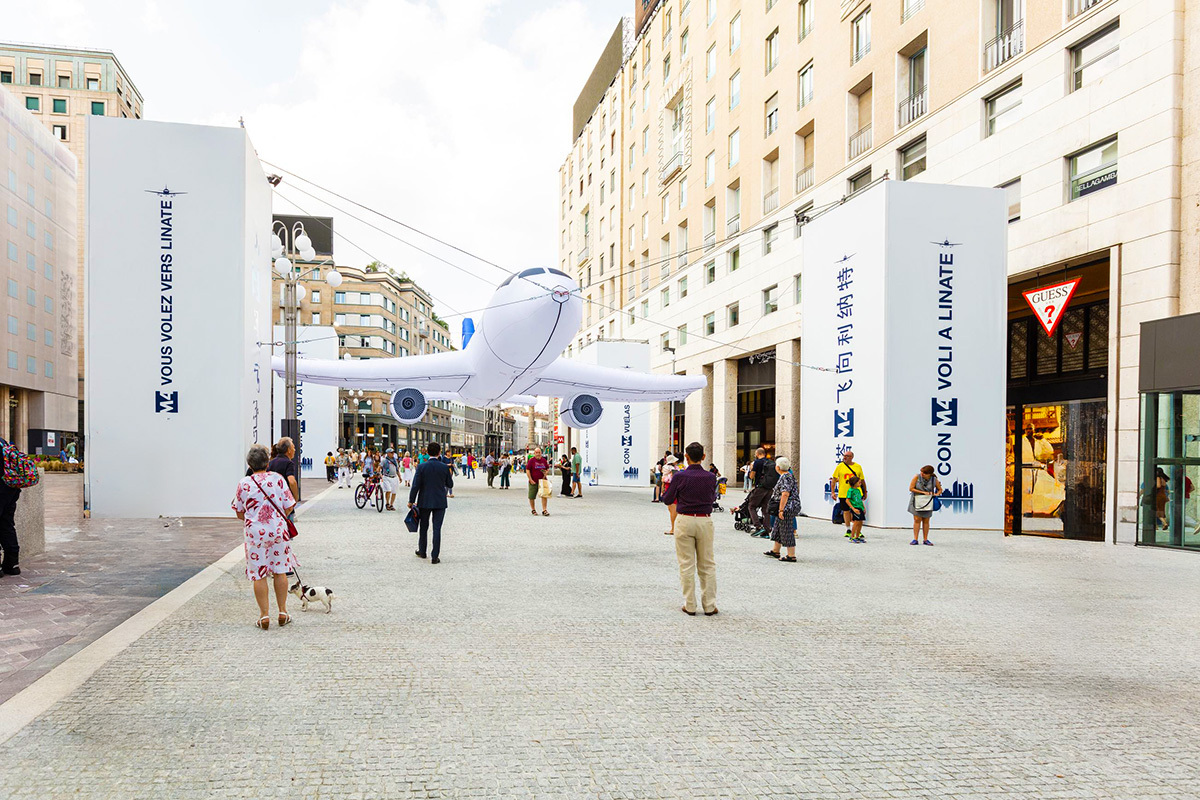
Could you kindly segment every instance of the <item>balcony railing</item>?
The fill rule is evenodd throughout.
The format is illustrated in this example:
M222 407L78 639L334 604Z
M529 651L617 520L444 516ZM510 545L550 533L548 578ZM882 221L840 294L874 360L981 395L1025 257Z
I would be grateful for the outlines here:
M731 236L740 232L740 214L737 214L728 219L727 222L726 235Z
M928 87L924 86L899 104L899 126L904 127L924 115L928 110Z
M779 190L778 187L766 193L763 200L763 213L768 214L776 210L779 205Z
M706 250L715 246L716 240L716 235L715 230L705 234L703 240L703 245Z
M668 159L663 167L660 171L660 182L665 183L678 172L682 169L683 154L682 150L675 150Z
M686 266L689 262L689 256L686 242L682 245L682 249L678 253L678 261L680 267Z
M577 263L582 264L588 260L590 256L590 242L586 239L578 255Z
M797 171L795 178L795 190L797 194L803 193L814 186L814 167L811 165L801 170Z
M813 29L813 23L810 21L806 23L801 23L805 25L800 31L799 36L799 41L803 41L808 35L810 35Z
M813 102L813 89L810 88L806 90L802 89L799 95L798 106L802 108Z
M872 124L868 124L851 136L849 140L849 158L853 160L873 147Z
M923 9L926 0L904 0L902 12L902 22L905 22L918 12Z
M1104 0L1068 0L1068 18L1072 19L1092 8L1100 4Z
M985 45L984 50L984 72L988 72L1017 56L1023 52L1025 40L1023 19L1016 23Z
M871 44L869 40L853 51L852 57L852 64L856 64L867 55L868 55L871 49Z

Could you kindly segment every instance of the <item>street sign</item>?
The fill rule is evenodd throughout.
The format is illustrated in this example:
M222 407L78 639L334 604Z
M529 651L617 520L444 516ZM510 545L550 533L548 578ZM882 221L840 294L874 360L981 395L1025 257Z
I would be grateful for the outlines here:
M556 436L554 437L556 445L557 444L562 444L566 441L565 440L563 436Z
M1046 332L1047 336L1052 336L1062 318L1063 314L1082 278L1077 278L1065 282L1024 292L1024 297Z

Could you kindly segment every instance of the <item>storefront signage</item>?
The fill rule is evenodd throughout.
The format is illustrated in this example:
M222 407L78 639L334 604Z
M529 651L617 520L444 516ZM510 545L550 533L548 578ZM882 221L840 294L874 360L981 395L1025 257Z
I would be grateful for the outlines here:
M1104 173L1088 179L1078 184L1077 193L1077 197L1081 197L1104 188L1116 182L1118 175L1117 167L1114 165L1112 168Z
M1022 294L1043 327L1048 337L1053 335L1081 279L1077 278L1070 281L1028 291Z

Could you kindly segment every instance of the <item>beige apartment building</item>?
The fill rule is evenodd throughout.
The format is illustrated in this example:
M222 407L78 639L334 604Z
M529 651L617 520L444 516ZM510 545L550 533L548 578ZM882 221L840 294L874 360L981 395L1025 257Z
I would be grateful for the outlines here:
M76 185L78 170L74 156L27 112L20 97L0 87L0 173L6 176L0 188L0 206L6 222L0 243L4 250L3 265L6 360L0 376L0 436L30 453L58 453L76 433L78 424L77 347L76 311L79 296L76 278Z
M303 284L307 289L300 305L299 326L333 326L339 339L339 357L354 359L389 358L443 352L454 349L446 323L436 315L430 295L404 274L397 274L384 265L372 264L363 268L336 266L344 281L335 290L317 279ZM446 444L451 441L451 407L449 401L430 401L426 417L414 426L403 426L389 413L389 393L367 391L361 399L343 390L340 403L343 407L340 441L347 446L352 442L380 448L422 448L432 440ZM307 263L294 254L288 255L302 275L317 267L322 277L333 268L333 218L278 215L273 219L290 229L300 221L313 242L317 260ZM276 277L274 290L278 305L276 323L283 325L282 280Z
M86 187L87 117L97 115L141 119L144 99L113 52L108 51L0 42L0 85L14 94L27 112L37 119L74 154L77 164L77 196L74 206L76 230L83 233L86 223ZM78 419L74 431L82 431L83 410L84 312L83 303L75 305L75 322L78 393ZM79 298L83 296L83 259L84 237L79 235L71 267Z
M639 24L629 23L619 68L611 68L611 41L575 108L574 146L561 169L560 261L562 269L578 276L591 311L569 357L600 337L646 340L655 370L706 375L710 387L681 403L659 405L652 430L657 450L702 440L723 472L732 474L759 446L794 458L799 450L801 239L807 220L881 179L1003 187L1009 206L1008 529L1015 533L1148 544L1165 543L1139 533L1139 332L1141 323L1200 309L1197 183L1197 64L1200 57L1200 20L1192 0L635 0ZM1082 281L1054 336L1046 336L1021 296L1026 289L1075 278ZM1200 545L1200 529L1172 543ZM869 472L871 454L857 454Z

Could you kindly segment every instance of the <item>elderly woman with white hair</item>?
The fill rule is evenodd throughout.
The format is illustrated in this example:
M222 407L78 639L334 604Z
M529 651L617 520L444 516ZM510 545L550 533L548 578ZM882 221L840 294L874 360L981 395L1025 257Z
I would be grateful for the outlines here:
M232 507L244 525L246 576L253 584L254 597L261 613L255 626L267 631L270 625L269 596L272 582L278 606L278 625L282 627L292 622L286 608L288 592L288 574L299 566L291 550L287 516L297 504L282 476L268 469L270 456L265 446L256 444L251 446L246 459L250 474L239 481Z
M780 475L767 506L771 513L776 519L771 530L773 548L763 554L785 562L796 562L795 551L797 525L796 520L801 508L797 482L788 458L780 456L775 459L775 469ZM786 556L782 555L781 548L786 548L787 552Z

